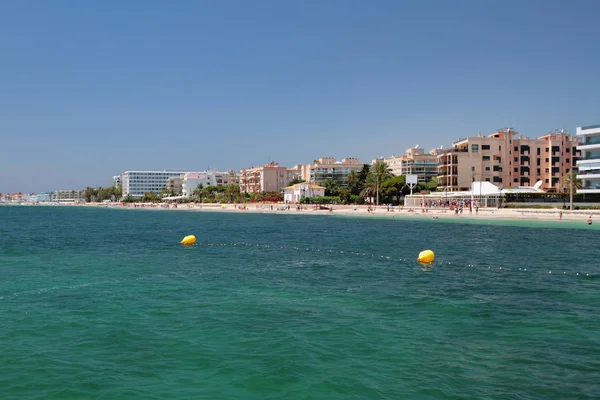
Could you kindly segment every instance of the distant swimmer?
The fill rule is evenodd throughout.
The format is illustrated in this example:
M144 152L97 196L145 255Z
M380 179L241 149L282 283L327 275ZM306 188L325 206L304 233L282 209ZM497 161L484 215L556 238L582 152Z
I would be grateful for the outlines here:
M592 217L591 214L587 220L587 224L590 225L592 224Z
M434 216L433 219L434 220L438 220L438 216Z

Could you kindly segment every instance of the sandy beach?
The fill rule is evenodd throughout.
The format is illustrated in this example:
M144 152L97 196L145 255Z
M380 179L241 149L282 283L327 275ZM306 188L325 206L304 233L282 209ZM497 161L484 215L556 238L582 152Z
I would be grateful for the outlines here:
M374 206L334 205L331 210L321 209L312 205L276 204L176 204L136 203L132 204L120 203L85 203L77 206L128 209L150 209L180 211L253 213L269 213L303 215L334 215L355 216L379 218L393 218L397 217L421 219L464 219L497 220L575 221L580 221L585 224L591 215L594 222L600 223L600 210L562 210L558 208L551 209L481 208L477 211L466 208L460 213L444 208L431 208L426 210L419 208L408 209L401 207Z

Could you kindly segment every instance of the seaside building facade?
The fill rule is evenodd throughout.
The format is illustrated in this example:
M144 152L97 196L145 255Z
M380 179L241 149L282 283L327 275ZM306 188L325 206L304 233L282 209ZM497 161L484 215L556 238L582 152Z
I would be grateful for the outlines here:
M321 185L327 180L331 179L337 183L341 187L347 186L346 179L349 174L353 171L359 172L362 168L362 164L358 158L344 158L340 161L338 161L333 157L323 157L318 159L314 160L313 164L309 164L300 166L301 172L301 179L314 184Z
M123 196L142 197L145 193L150 192L160 195L162 194L162 190L168 187L168 180L171 178L180 178L182 174L184 174L188 171L174 171L164 170L162 171L125 171L121 176L122 178Z
M85 202L85 190L57 190L54 192L54 196L53 200L61 202L73 202L77 201Z
M261 166L240 170L239 183L241 193L281 192L288 182L292 181L293 172L288 173L288 168L281 166L276 162L272 162Z
M181 178L182 184L182 195L185 197L191 197L200 183L204 187L213 186L214 178L212 175L207 172L190 172L182 174Z
M176 195L181 195L182 193L182 187L183 179L181 175L180 177L174 178L169 178L167 181L167 189Z
M578 151L576 147L579 140L562 129L537 138L523 137L511 128L503 128L487 136L480 135L461 139L453 143L452 148L441 150L437 157L438 161L438 187L445 191L454 191L469 190L473 181L490 182L500 187L531 186L542 180L542 190L550 192L557 192L563 189L566 175L573 169L577 161Z
M314 184L306 183L299 183L294 185L284 188L284 201L287 203L298 203L304 198L317 197L325 195L325 188Z
M383 162L387 163L391 170L392 174L397 176L409 174L417 175L418 183L426 183L430 182L432 178L438 176L438 160L434 150L427 153L422 149L417 146L406 149L405 154L400 156L394 155L390 157L382 157L372 160L372 165L378 162Z
M113 176L112 180L114 188L118 188L119 184L120 186L122 182L122 176L120 175L115 175L117 176Z
M581 157L577 163L579 174L578 172L577 178L582 180L582 188L577 190L578 193L600 193L600 125L577 127L576 135L581 139L578 149L581 153Z

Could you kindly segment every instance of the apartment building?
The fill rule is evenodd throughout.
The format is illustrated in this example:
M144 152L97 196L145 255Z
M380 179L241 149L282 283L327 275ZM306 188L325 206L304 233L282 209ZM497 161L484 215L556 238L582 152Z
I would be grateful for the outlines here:
M549 192L557 192L563 189L566 175L575 167L578 153L576 146L579 140L564 130L555 131L537 138L524 137L511 128L503 128L487 136L480 135L461 139L453 143L452 148L442 150L438 156L438 181L440 189L450 191L469 190L473 181L487 181L506 188L517 186L533 186L537 181L542 180L542 189Z
M175 178L169 178L167 181L167 190L168 188L173 194L178 195L182 194L182 190L183 180L182 176Z
M126 171L121 175L122 181L122 192L123 196L142 197L145 193L150 192L160 195L162 194L162 190L168 187L168 180L171 178L180 178L182 174L184 174L188 171L174 171L165 170L161 171Z
M188 172L182 175L178 178L171 178L169 181L175 184L177 183L177 179L180 181L180 191L177 193L182 193L183 196L190 197L200 184L204 187L213 186L219 186L232 184L235 180L232 176L232 172L224 172L213 170L207 170L202 172Z
M324 157L317 159L311 164L304 165L300 167L301 171L301 179L314 184L321 185L327 180L331 179L336 182L338 186L343 187L347 185L346 180L347 176L353 171L357 172L361 170L363 165L358 158L344 158L340 161L338 161L333 157Z
M280 192L292 180L293 172L288 172L288 168L280 165L276 162L272 162L261 166L240 170L239 181L240 191L244 193Z
M85 201L85 190L70 190L58 190L54 191L53 200L61 202L61 201L68 202L81 201Z
M582 180L582 188L577 191L579 193L600 193L600 125L577 127L576 135L581 139L578 149L581 153L581 157L577 163L579 173L577 178Z
M117 176L113 176L112 181L113 186L116 188L118 188L119 184L120 186L122 182L122 178L121 175L115 175Z
M426 183L430 182L432 178L438 176L438 160L435 154L437 149L432 150L427 154L423 149L417 146L406 149L405 154L400 156L394 155L390 157L383 157L372 160L372 164L379 162L386 162L390 168L393 175L401 175L412 174L417 175L419 183Z

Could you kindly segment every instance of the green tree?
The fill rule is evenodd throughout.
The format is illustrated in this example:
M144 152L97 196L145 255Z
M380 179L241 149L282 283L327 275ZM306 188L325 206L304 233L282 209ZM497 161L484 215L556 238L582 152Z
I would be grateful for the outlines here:
M573 211L573 196L578 189L582 187L582 180L577 178L577 171L572 170L566 174L565 179L564 190L569 193L570 201L569 200L570 205L569 209Z
M144 202L155 202L160 200L160 196L157 194L153 192L146 192L142 198L141 200Z
M300 183L305 183L306 181L302 179L298 178L293 178L288 184L288 186L291 186Z
M425 190L428 190L432 192L437 191L438 185L438 178L433 176L429 182L422 185Z
M380 202L380 196L379 185L387 179L393 176L390 169L388 164L382 161L378 161L373 165L372 172L375 176L376 186L376 194L377 204L381 203Z
M340 202L344 204L348 204L351 203L352 199L352 194L350 189L346 188L340 188L339 190L339 194Z
M204 188L202 183L199 183L196 188L196 189L193 190L192 195L195 198L200 201L202 201L202 197L203 189Z
M409 193L408 185L407 187L406 183L406 179L404 175L399 176L393 176L386 180L380 184L380 194L382 202L398 204L400 200L404 195Z
M379 178L379 182L382 182L392 176L391 171L391 169L387 163L380 161L379 161L374 164L372 170L374 174L375 172L376 177Z
M358 172L353 170L346 177L345 182L347 186L351 193L352 194L359 194L361 189L360 187L359 176Z
M323 187L325 187L325 196L336 196L338 195L339 187L337 182L331 178L327 178L323 183Z
M370 172L370 165L368 164L363 164L363 166L358 175L358 180L359 184L363 185L365 184Z
M227 185L225 185L225 192L229 199L231 203L235 202L239 202L241 200L241 196L240 189L239 185L231 184Z
M98 190L94 188L88 187L84 190L84 197L87 203L88 202L97 201L98 194Z
M378 183L375 174L369 174L363 187L361 191L360 196L364 198L368 198L370 203L373 203L374 198L377 196Z

